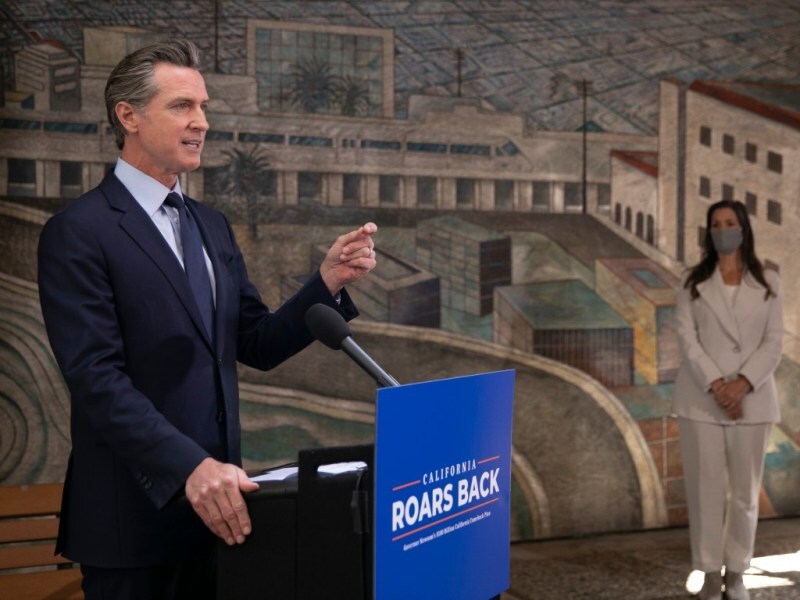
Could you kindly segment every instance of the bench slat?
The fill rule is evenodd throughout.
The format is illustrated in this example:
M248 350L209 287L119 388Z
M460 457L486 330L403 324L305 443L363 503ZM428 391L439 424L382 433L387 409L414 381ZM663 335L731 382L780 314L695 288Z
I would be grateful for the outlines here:
M15 486L0 486L0 591L0 596L22 600L83 600L80 569L69 560L54 554L55 540L57 536L63 483Z
M23 542L52 539L57 538L58 526L58 518L45 518L10 520L0 520L0 543L19 542Z
M84 598L80 587L81 581L81 573L79 568L68 569L5 575L0 578L0 587L3 591L3 597L12 598L16 600L79 600Z
M35 545L30 545L8 546L0 547L0 569L11 569L38 566L45 566L72 562L60 556L54 556L55 544L39 544Z
M61 495L63 486L60 482L50 484L40 484L25 486L0 486L0 518L25 517L59 514L60 510Z

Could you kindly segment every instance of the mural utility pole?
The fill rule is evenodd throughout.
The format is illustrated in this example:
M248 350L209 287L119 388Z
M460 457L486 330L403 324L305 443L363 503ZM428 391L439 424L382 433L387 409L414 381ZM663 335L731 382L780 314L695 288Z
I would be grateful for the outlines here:
M561 89L562 84L568 84L571 89L570 94L575 93L580 94L582 102L582 115L580 129L582 135L581 144L582 148L581 155L581 206L583 215L588 212L587 191L588 127L588 102L589 92L593 82L584 78L579 80L573 79L562 73L557 73L551 77L550 96L552 100L563 100ZM567 99L571 100L568 94Z
M462 96L462 66L465 55L465 51L461 48L457 48L455 52L456 59L457 65L457 96L460 97Z
M587 133L588 127L587 110L588 88L591 83L584 78L580 82L580 86L582 97L582 213L587 214Z
M220 0L214 0L214 73L220 73L219 66L219 8L220 10L219 4Z

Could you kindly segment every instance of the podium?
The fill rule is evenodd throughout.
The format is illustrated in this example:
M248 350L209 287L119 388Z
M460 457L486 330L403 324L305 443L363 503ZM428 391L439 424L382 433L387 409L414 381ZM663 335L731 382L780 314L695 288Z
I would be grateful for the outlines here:
M376 443L370 445L300 451L295 473L275 481L260 482L260 489L246 497L254 530L243 545L230 547L219 541L217 557L218 600L278 599L283 600L359 600L430 599L489 600L509 587L511 435L514 371L501 372L379 389L376 402ZM323 465L346 465L332 474Z
M335 599L368 600L372 598L372 515L370 501L373 478L374 445L309 449L299 453L294 474L284 479L259 482L259 490L246 496L253 531L242 545L229 546L219 540L217 553L217 600L290 600ZM321 465L360 463L366 466L332 474L318 471Z

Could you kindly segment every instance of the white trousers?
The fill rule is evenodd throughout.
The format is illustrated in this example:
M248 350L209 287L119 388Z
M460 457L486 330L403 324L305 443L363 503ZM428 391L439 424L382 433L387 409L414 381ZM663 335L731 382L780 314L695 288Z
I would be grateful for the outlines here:
M706 572L719 572L723 566L736 573L742 573L749 568L752 557L758 518L758 502L771 424L735 425L722 425L695 421L678 417L679 437L688 512L693 568Z

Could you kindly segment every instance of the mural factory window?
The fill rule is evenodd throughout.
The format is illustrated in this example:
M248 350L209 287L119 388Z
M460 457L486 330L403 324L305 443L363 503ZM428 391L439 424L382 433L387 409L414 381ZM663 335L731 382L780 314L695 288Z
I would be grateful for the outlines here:
M283 134L266 133L244 132L240 132L238 138L240 142L253 142L262 143L279 144L283 145L286 141L286 136Z
M632 223L632 212L630 207L626 207L625 212L625 228L629 231L631 231Z
M206 132L205 139L209 141L233 141L234 137L234 133L229 131L210 130Z
M571 212L581 211L583 203L582 184L574 182L566 182L564 185L564 199L566 211Z
M360 204L361 196L361 175L357 174L343 174L343 193L342 204L345 206L357 206Z
M396 141L382 140L374 140L366 139L361 142L361 148L379 149L382 150L401 150L402 146L401 142Z
M706 232L706 228L702 226L701 226L699 227L698 228L698 246L702 248L704 247L705 243Z
M723 152L727 154L734 154L735 150L735 141L734 137L728 134L723 134L723 142L722 144Z
M395 175L381 175L379 178L379 199L381 204L398 204L399 196L400 177Z
M700 132L699 139L701 144L710 147L711 145L711 128L706 126L700 126Z
M379 35L335 33L320 30L296 29L285 25L278 28L257 26L255 30L255 73L258 89L258 102L261 109L334 114L349 116L380 116L383 105L383 38Z
M491 148L488 146L480 145L458 144L452 144L450 147L452 154L463 154L483 156L491 156Z
M710 179L701 175L699 185L699 194L703 197L710 198L711 194L711 188Z
M73 161L62 161L60 164L60 193L63 198L74 198L78 196L82 193L82 163Z
M543 181L535 181L533 184L533 212L537 212L546 213L550 211L550 199L551 187L549 182Z
M276 203L278 198L278 178L277 174L274 170L268 169L256 174L257 185L259 188L258 198Z
M767 219L771 222L777 224L781 224L782 220L782 207L780 203L776 201L772 200L767 200Z
M464 208L474 206L475 194L475 187L476 183L474 179L462 178L458 178L456 181L456 206Z
M756 163L757 159L758 149L756 144L751 143L747 142L745 148L745 157L748 162L752 163Z
M597 184L597 202L598 212L606 213L610 210L611 202L611 186L608 184Z
M436 206L437 202L437 180L435 177L421 176L417 178L417 204L420 206Z
M519 154L519 150L513 142L509 141L501 146L495 148L495 154L498 156L515 156Z
M225 190L228 173L228 165L216 167L204 167L202 170L203 180L204 200L209 201L223 195Z
M641 239L644 234L644 222L643 213L638 210L636 214L635 231L635 235Z
M289 137L289 145L320 147L333 147L333 141L331 138L316 136L305 136L307 135L297 136L293 135Z
M778 173L782 173L782 155L768 150L767 155L767 166L768 170Z
M757 195L750 192L745 192L745 203L747 211L750 216L757 216Z
M8 158L8 196L36 196L36 165L34 160Z
M729 184L723 183L721 187L722 193L722 200L734 200L734 190L733 186Z
M298 173L298 203L301 205L308 205L322 202L322 173L316 172L309 172L306 171Z
M649 245L654 245L654 219L652 215L648 215L646 222L646 240Z
M495 208L501 210L512 210L513 208L514 182L510 180L495 180L494 184L495 192Z
M411 152L418 152L441 153L443 154L447 152L447 145L442 143L419 142L409 141L407 144L407 150Z
M621 224L622 215L621 206L618 202L615 206L614 211L614 220L617 224Z

